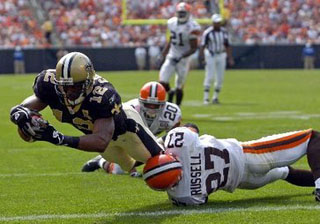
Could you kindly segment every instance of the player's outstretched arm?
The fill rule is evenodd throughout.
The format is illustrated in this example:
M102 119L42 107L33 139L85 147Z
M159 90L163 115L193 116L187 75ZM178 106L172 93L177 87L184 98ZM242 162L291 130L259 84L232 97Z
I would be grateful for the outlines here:
M21 105L31 110L33 110L39 112L46 108L47 106L47 104L40 100L37 96L33 95L31 96L30 96L23 101Z
M32 137L36 140L41 141L46 141L56 145L62 145L74 148L85 151L92 152L104 152L112 138L114 130L114 122L112 117L106 118L97 119L94 124L93 134L84 135L79 137L65 135L55 129L52 125L47 122L47 124L39 129L40 130L35 130L35 135Z
M112 138L114 130L114 122L112 117L106 118L97 119L94 124L93 134L86 135L79 137L68 136L64 135L58 131L48 122L42 119L40 114L38 112L44 109L47 105L34 95L32 95L24 100L21 105L18 105L12 108L10 112L10 117L11 121L19 127L26 136L34 140L41 141L46 141L56 145L63 145L85 151L98 152L103 152L106 148ZM36 117L36 120L33 118Z
M104 152L112 138L114 131L115 127L113 118L111 117L109 118L104 118L98 119L94 122L94 126L93 133L88 135L81 136L80 139L78 149L85 151L100 152Z

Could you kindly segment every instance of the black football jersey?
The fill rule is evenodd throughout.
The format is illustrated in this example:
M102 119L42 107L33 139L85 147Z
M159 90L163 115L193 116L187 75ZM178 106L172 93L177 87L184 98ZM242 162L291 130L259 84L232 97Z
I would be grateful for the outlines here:
M121 98L111 83L97 75L95 76L92 91L87 95L82 103L74 107L66 106L63 97L56 90L57 87L54 80L55 74L55 70L51 69L42 71L35 79L33 87L35 95L45 103L49 105L52 110L54 115L60 122L69 123L79 130L86 134L92 133L94 121L100 118L106 118L113 117L115 125L115 129L113 139L115 139L126 131L126 116L122 108Z

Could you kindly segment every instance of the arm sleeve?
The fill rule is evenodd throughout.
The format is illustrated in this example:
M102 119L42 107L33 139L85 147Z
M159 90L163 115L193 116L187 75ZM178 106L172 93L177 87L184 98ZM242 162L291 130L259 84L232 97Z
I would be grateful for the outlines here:
M33 88L34 93L39 99L45 103L49 104L50 98L51 100L51 95L55 92L55 88L53 83L54 74L47 70L45 70L43 71L37 75L34 81Z

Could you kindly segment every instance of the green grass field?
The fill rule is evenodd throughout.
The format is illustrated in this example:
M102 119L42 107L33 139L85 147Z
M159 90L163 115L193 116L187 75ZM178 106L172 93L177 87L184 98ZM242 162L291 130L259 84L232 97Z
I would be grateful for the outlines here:
M208 204L204 206L185 208L176 207L170 204L165 193L153 191L146 186L143 180L132 178L126 175L108 175L102 172L89 173L81 173L80 170L84 162L95 155L64 147L58 147L45 143L27 143L19 139L16 128L9 120L9 109L19 103L26 97L32 94L33 75L20 76L0 75L0 93L1 97L0 116L0 222L23 223L145 223L254 223L320 223L320 204L315 203L311 188L299 188L280 181L254 191L237 190L232 194L220 191L210 196ZM182 109L183 122L194 122L198 124L202 133L208 133L219 138L234 137L240 140L251 140L267 135L293 130L310 128L320 129L320 71L286 70L229 70L226 75L223 90L220 97L221 105L202 106L202 93L203 71L192 71L188 77ZM141 86L148 81L157 80L157 72L117 72L99 73L114 84L124 101L137 97ZM57 129L68 135L78 135L81 134L69 125L57 123L50 111L46 109L43 114ZM300 168L309 168L305 158L294 165Z

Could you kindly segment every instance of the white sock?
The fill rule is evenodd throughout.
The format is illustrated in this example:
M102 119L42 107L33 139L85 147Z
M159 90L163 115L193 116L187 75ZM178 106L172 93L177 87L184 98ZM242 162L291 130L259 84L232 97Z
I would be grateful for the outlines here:
M289 168L287 167L282 167L277 169L281 172L282 172L282 176L281 179L285 180L288 176L289 172Z
M316 189L320 189L320 178L319 177L316 181L315 179L315 187Z
M214 91L214 94L213 99L218 99L219 93L219 91Z
M105 162L107 161L103 158L101 158L98 163L99 167L103 169L105 168L103 167Z
M209 91L204 91L204 100L208 100L209 98Z

